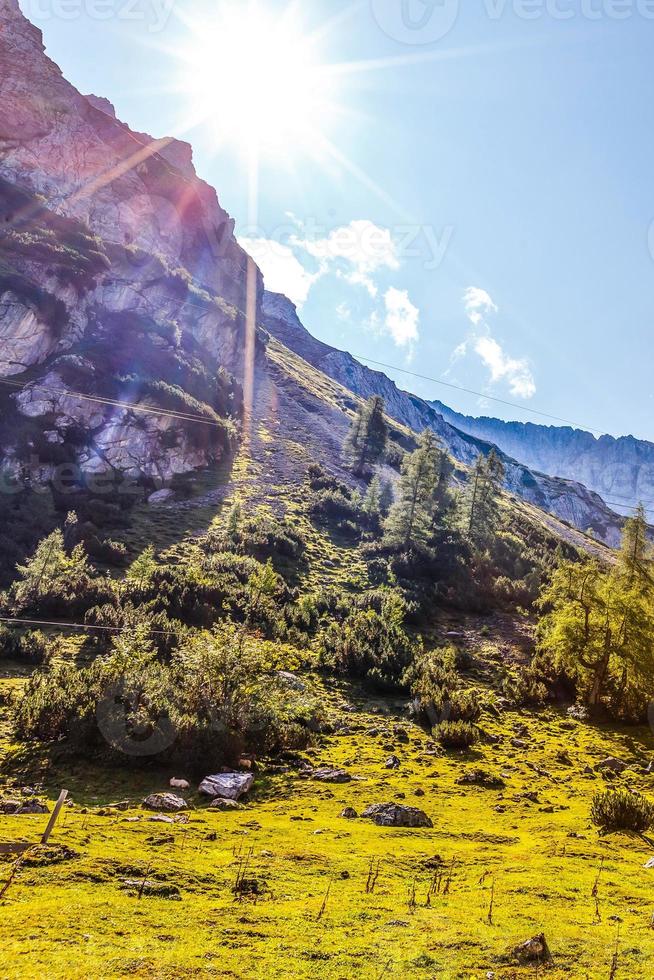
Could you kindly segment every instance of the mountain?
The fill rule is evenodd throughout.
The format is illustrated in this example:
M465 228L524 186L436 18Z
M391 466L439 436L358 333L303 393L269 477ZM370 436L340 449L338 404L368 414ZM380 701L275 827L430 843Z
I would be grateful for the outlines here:
M507 422L487 417L474 418L457 413L439 401L429 403L447 422L469 435L495 444L506 453L530 467L566 479L578 480L597 493L619 513L629 514L639 502L644 502L650 514L654 515L654 443L628 436L617 438L607 435L597 437L587 431L566 427L549 426L530 423Z
M287 481L300 481L309 462L319 458L333 470L341 470L340 447L357 399L382 394L389 417L406 430L433 429L455 458L466 467L495 442L454 424L430 403L397 388L390 379L311 337L287 298L264 292L261 273L234 238L234 222L220 204L215 191L195 174L189 144L135 132L119 120L107 99L79 94L45 53L41 33L23 17L15 0L1 0L0 5L0 323L0 462L3 472L38 483L56 482L63 467L81 485L102 474L121 481L126 475L152 488L230 456L241 431L252 454L253 480L281 491ZM593 492L574 480L548 476L504 451L508 492L611 545L617 543L622 520Z
M2 220L0 239L0 377L5 378L0 439L4 452L4 468L20 469L30 459L40 478L48 477L59 463L70 462L86 473L110 470L133 472L165 480L220 457L229 446L239 405L238 382L243 381L248 274L252 278L253 320L261 290L261 275L234 239L234 222L220 205L214 190L195 176L190 146L167 139L154 140L121 124L108 101L80 94L45 55L41 33L24 18L14 0L0 2L0 209Z
M472 464L481 452L488 452L493 445L500 449L507 475L506 488L520 498L582 530L592 529L594 536L612 546L618 543L623 520L597 494L576 480L549 476L538 468L531 468L523 463L518 455L509 453L501 443L487 436L467 431L449 420L448 411L441 411L434 404L398 388L386 375L363 365L346 352L340 351L314 338L300 321L295 306L283 295L265 292L263 303L264 324L267 330L286 346L358 396L364 399L376 394L384 398L387 414L398 422L417 432L430 427L455 458L466 465Z

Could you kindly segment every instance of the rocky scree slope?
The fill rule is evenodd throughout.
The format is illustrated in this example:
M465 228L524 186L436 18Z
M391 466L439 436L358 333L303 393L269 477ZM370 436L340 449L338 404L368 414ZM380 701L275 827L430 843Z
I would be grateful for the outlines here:
M592 528L594 535L610 546L618 545L623 519L607 506L599 495L578 482L549 476L537 470L532 469L508 455L501 446L455 427L428 401L400 389L384 374L363 365L346 352L340 351L314 338L300 321L295 306L283 295L266 292L263 299L263 322L266 329L283 344L359 397L383 396L389 417L417 432L429 427L436 433L454 458L466 465L473 464L480 452L488 452L491 445L496 445L503 459L507 474L506 487L509 492L583 531Z

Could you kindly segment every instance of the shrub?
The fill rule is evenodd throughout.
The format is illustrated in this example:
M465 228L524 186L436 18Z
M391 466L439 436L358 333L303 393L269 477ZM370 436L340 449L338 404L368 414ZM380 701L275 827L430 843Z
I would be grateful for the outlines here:
M26 661L30 664L42 664L50 658L55 643L49 640L43 632L32 630L20 634L14 629L0 626L0 658L5 657L9 659Z
M323 663L340 673L362 678L381 689L398 689L404 687L403 678L408 666L421 652L421 641L412 639L404 630L403 624L406 613L406 604L397 594L390 592L383 597L378 612L375 608L354 609L347 614L342 622L332 621L322 633L319 642L319 651Z
M594 795L591 808L591 819L604 833L620 831L629 831L641 834L646 832L654 822L654 805L642 795L628 790L611 790Z
M445 721L436 726L434 733L435 736L446 749L461 749L470 747L476 743L478 736L477 729L471 723L464 721Z
M311 696L289 686L278 671L298 666L288 648L251 637L235 625L221 624L216 629L187 638L166 664L160 661L144 626L114 638L111 654L82 669L71 663L57 661L32 676L15 710L16 733L20 739L54 742L65 738L68 748L88 757L110 747L138 760L166 759L202 771L235 764L241 751L276 753L305 747L311 739L311 728L321 721L321 708Z
M304 536L287 520L281 520L259 511L250 517L242 518L238 506L232 510L226 529L218 531L210 531L205 541L205 547L208 552L233 552L250 556L264 562L270 559L274 560L281 556L296 561L300 559L306 546Z
M84 546L78 543L70 552L66 546L63 531L57 530L41 541L33 555L25 564L17 566L19 577L6 595L4 605L14 616L35 613L41 617L50 616L69 618L83 614L91 607L109 602L115 597L116 588L114 583L98 574L90 565Z

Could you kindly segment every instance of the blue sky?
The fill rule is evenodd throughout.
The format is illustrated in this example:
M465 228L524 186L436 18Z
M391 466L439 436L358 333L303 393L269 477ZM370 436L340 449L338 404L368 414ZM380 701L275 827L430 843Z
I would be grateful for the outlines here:
M256 216L242 137L217 141L221 108L233 105L242 84L259 86L258 71L275 65L274 38L250 60L234 49L226 62L215 20L220 0L207 5L179 0L24 0L23 8L42 29L48 51L79 90L106 96L133 128L159 136L184 134L194 144L196 168L215 188L274 286L287 288L301 305L301 318L316 336L360 354L603 430L654 439L652 389L654 286L654 117L654 1L645 0L407 0L306 0L293 14L299 39L327 25L310 52L313 65L349 64L351 68L328 73L331 112L314 111L312 125L333 149L327 154L299 132L280 130L282 148L260 150ZM396 381L426 397L440 398L458 410L538 421L528 413L397 374ZM222 85L198 106L198 77L205 88L213 70ZM260 0L261 17L281 16L288 2ZM305 78L299 78L291 102L304 93ZM213 51L217 67L197 62ZM276 109L266 110L266 120L275 130ZM201 36L205 52L194 59Z

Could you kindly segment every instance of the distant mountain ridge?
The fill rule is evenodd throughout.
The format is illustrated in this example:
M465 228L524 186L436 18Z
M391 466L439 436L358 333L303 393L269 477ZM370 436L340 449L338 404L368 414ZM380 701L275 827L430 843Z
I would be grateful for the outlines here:
M539 470L528 467L492 440L465 431L452 422L430 402L402 390L383 373L364 366L350 354L336 349L314 338L302 323L292 302L280 294L265 292L263 298L263 326L280 342L362 399L376 394L384 398L386 410L390 417L416 431L431 428L454 457L466 465L472 464L481 452L488 452L493 444L501 450L507 475L506 484L508 490L526 501L584 531L590 529L599 539L612 546L618 545L623 521L597 494L576 480L552 477Z
M467 434L493 443L509 455L528 466L561 478L579 481L598 494L617 512L627 514L640 502L644 502L650 518L654 517L654 443L636 438L630 435L616 438L607 434L597 437L590 432L570 427L550 426L532 423L508 422L489 417L470 417L454 411L440 401L431 401L431 405L445 420Z

